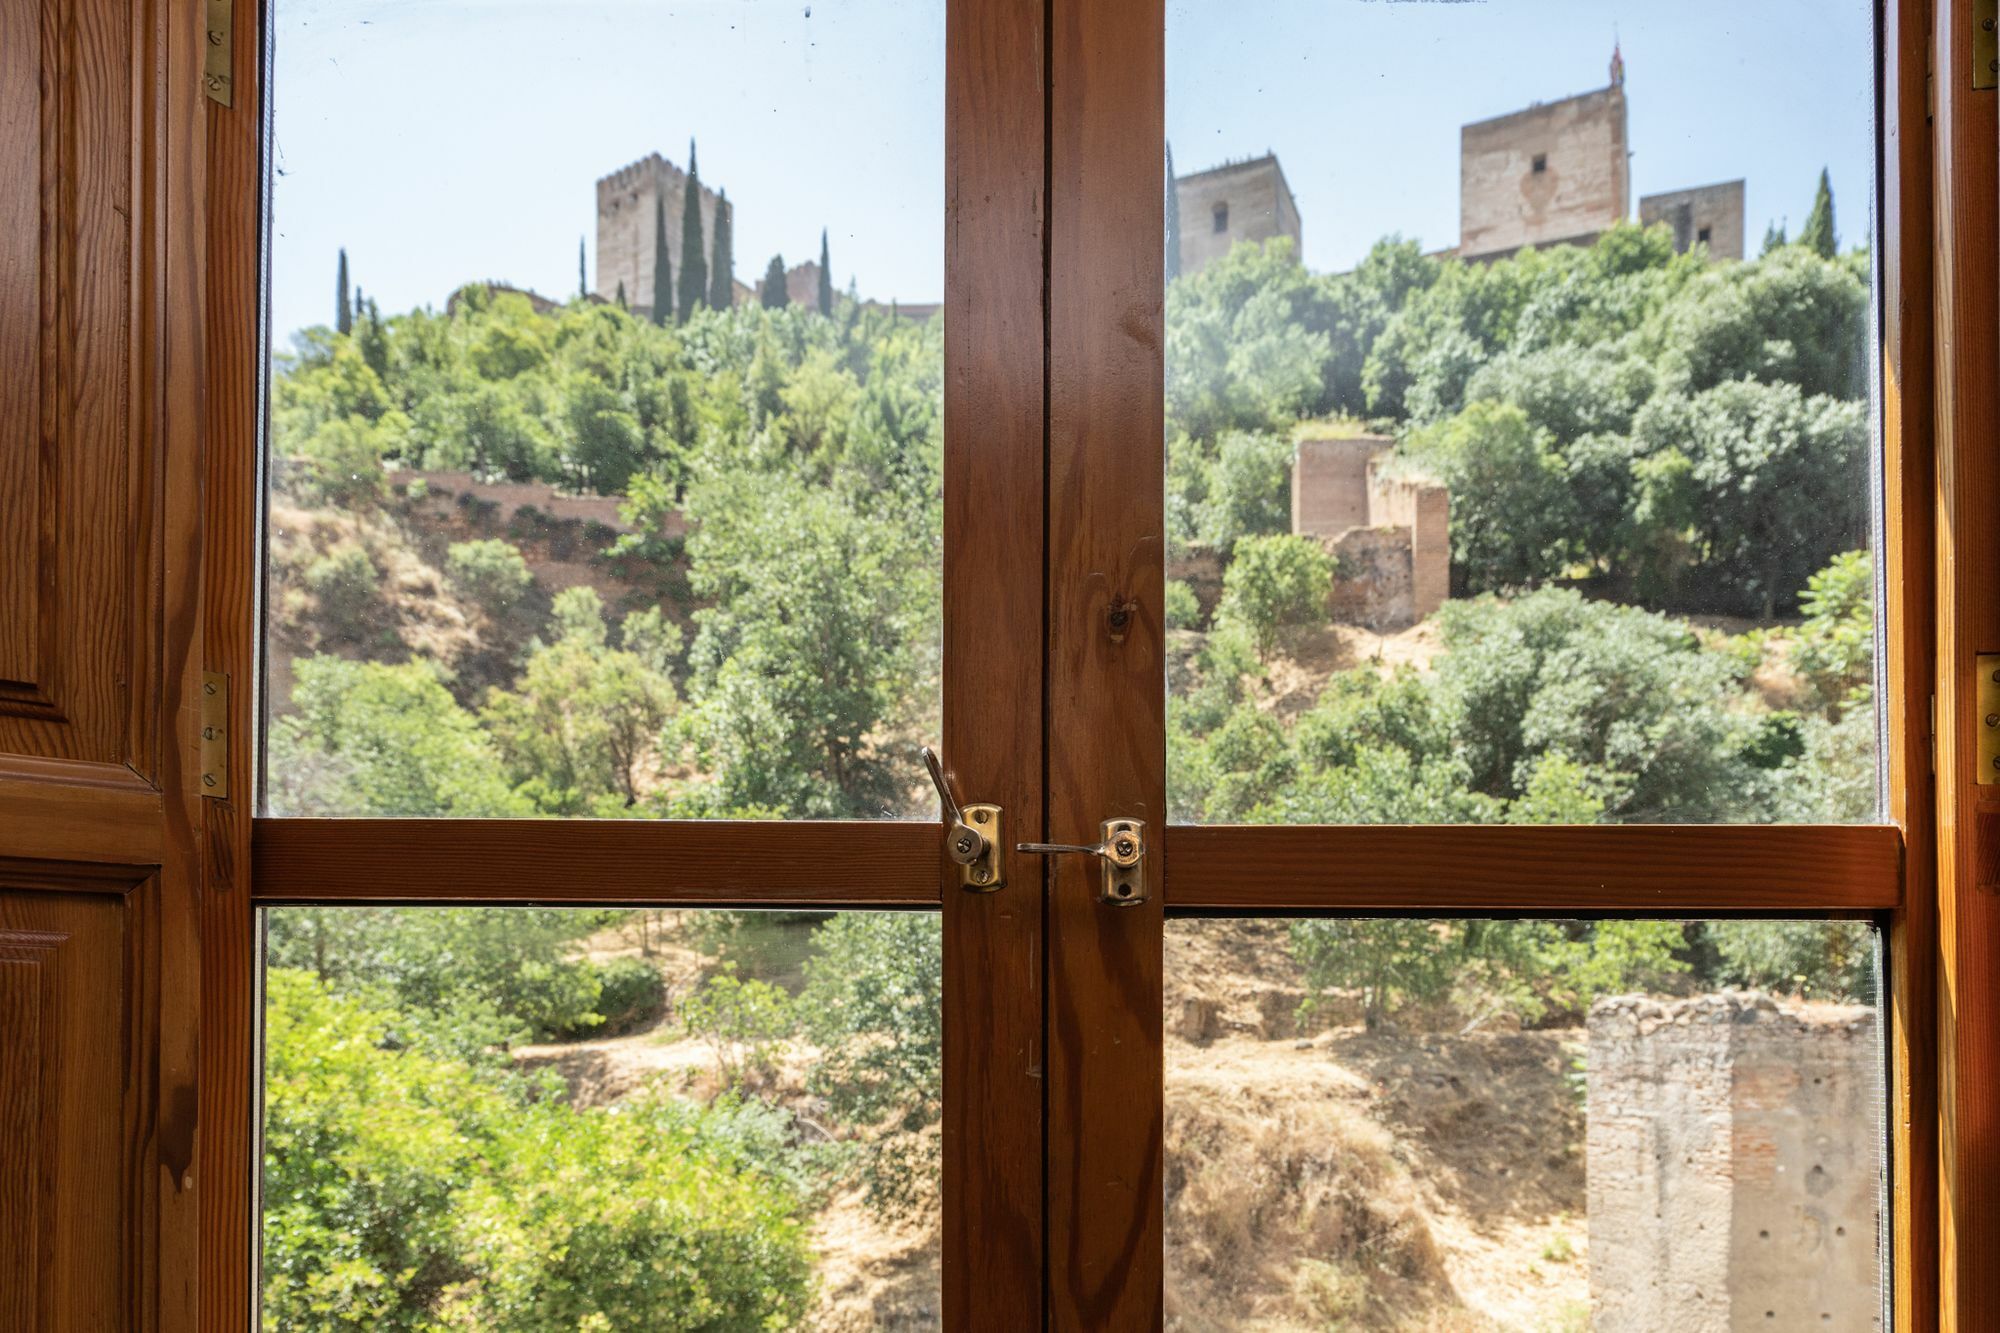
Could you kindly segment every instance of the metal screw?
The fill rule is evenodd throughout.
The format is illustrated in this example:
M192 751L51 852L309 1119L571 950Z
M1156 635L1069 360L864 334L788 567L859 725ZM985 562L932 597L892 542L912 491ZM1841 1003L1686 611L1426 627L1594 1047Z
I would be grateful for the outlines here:
M1114 850L1120 858L1133 856L1136 851L1136 842L1129 836L1122 836L1114 842Z
M1991 727L2000 727L2000 713L1988 713L1985 717L1984 721L1986 726Z
M972 877L975 882L984 883L989 877L989 871L983 867L974 869Z
M970 856L976 851L978 844L976 838L968 831L955 841L955 849L962 855Z

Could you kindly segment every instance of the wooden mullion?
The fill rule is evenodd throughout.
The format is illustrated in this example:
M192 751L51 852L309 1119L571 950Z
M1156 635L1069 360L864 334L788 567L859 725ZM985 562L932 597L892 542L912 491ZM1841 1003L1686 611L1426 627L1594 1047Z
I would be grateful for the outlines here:
M1886 0L1881 27L1879 265L1881 352L1879 379L1884 466L1880 587L1885 650L1883 703L1886 725L1887 815L1903 833L1902 903L1890 915L1888 985L1890 1173L1889 1223L1892 1327L1904 1333L1930 1333L1938 1327L1937 864L1931 709L1936 667L1935 468L1933 445L1931 129L1929 115L1932 4L1927 0Z
M1001 805L1009 843L1042 837L1043 729L1046 62L1043 0L947 0L943 632L943 754L963 801ZM1040 865L1007 852L1008 884L993 893L965 893L934 832L930 846L932 891L943 895L943 1316L947 1329L1027 1330L1040 1324L1043 1286L1043 888Z
M2000 1114L2000 913L2000 787L1978 786L1978 736L1985 724L1977 699L1977 653L2000 651L2000 341L2000 256L1995 250L1996 215L2000 215L2000 147L1994 90L1973 88L1973 44L1980 20L1973 0L1945 0L1937 5L1932 87L1935 110L1934 257L1937 632L1935 765L1937 788L1939 1191L1940 1328L1989 1328L2000 1298Z
M205 859L201 899L200 1192L199 1326L210 1333L237 1333L258 1323L256 1285L255 1130L259 1092L255 1086L257 929L251 893L252 817L257 803L258 588L261 560L261 277L264 8L240 0L234 5L229 108L204 100L207 174L204 352L206 366L202 592L203 669L227 677L226 795L201 800Z
M940 896L941 835L936 823L905 821L715 821L258 818L252 825L251 898L254 903L624 903L687 906L764 906L780 908L936 907Z
M1049 836L1059 842L1096 843L1108 818L1144 820L1151 840L1144 867L1151 895L1138 906L1099 903L1100 868L1092 857L1051 857L1048 900L1049 1326L1058 1329L1158 1328L1163 1318L1162 832L1165 819L1164 578L1164 8L1159 0L1054 0L1050 11L1049 644Z
M1166 853L1173 870L1165 893L1169 909L1247 911L1547 912L1552 913L1865 912L1893 910L1900 901L1901 833L1892 825L1823 826L1665 825L1502 826L1175 826L1167 830Z

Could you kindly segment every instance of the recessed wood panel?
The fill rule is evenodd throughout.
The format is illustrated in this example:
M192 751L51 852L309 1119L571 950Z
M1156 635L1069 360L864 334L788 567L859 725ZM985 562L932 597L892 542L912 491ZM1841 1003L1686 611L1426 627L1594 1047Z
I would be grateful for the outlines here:
M128 1223L134 1156L125 1140L127 1033L123 901L118 895L0 893L0 1328L93 1332L130 1327Z
M35 576L37 570L41 423L38 348L42 321L40 244L41 164L41 89L35 68L42 45L42 0L0 0L0 60L5 62L6 76L0 79L0 609L0 690L31 688L38 675L38 630L42 626Z
M153 673L151 589L157 528L151 517L157 419L137 394L158 344L134 336L146 293L159 270L138 243L135 157L141 126L133 39L144 21L129 0L0 0L0 376L0 753L137 766L146 773L153 723L134 712Z

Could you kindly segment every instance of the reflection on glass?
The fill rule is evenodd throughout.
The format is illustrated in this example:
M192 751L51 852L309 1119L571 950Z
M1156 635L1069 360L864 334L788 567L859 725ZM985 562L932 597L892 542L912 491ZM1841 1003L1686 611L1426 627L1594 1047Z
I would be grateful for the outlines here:
M1168 7L1167 391L1171 815L1192 822L1846 822L1877 816L1869 476L1876 452L1870 414L1873 9L1867 4L1744 6L1712 0L1673 6L1510 0L1472 6L1283 1L1253 8L1183 0ZM1799 80L1793 37L1811 23L1819 80ZM1474 69L1446 53L1481 51Z
M917 1330L938 1324L941 933L935 915L476 909L285 908L267 912L263 1130L263 1327L268 1328L571 1330L792 1328Z
M716 3L414 4L281 0L275 5L269 567L269 809L290 815L776 817L916 815L928 808L914 746L936 733L940 532L943 1L782 7Z
M1789 921L1372 921L1177 920L1167 923L1166 1210L1169 1330L1502 1329L1649 1333L1662 1327L1879 1330L1885 1138L1874 931L1863 924Z

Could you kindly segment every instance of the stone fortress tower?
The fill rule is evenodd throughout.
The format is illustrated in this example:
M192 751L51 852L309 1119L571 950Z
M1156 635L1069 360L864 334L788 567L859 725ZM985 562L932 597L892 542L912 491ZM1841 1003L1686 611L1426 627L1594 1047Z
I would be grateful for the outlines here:
M1527 246L1588 245L1609 228L1632 217L1629 139L1623 58L1614 45L1607 87L1464 125L1461 129L1459 240L1452 253L1473 262L1501 259ZM1223 255L1236 243L1288 236L1297 244L1303 235L1300 213L1275 153L1175 177L1182 273L1193 273ZM1711 261L1741 260L1745 243L1745 182L1738 180L1646 196L1639 201L1639 221L1671 227L1677 252L1706 244Z
M649 316L655 303L654 264L656 202L663 207L667 245L675 280L683 269L682 222L688 175L655 152L596 181L597 232L595 294L606 301L614 300L622 282L629 308ZM719 213L732 207L704 185L699 191L704 244L712 244Z
M1290 237L1298 254L1301 237L1301 216L1276 155L1268 152L1261 157L1230 163L1176 178L1175 192L1180 234L1181 272L1192 273L1225 254L1238 241L1264 241L1281 236Z
M1497 260L1526 246L1589 245L1606 229L1631 217L1630 155L1622 53L1614 46L1608 87L1462 126L1461 135L1461 217L1458 256L1468 260ZM1641 198L1638 218L1643 224L1664 223L1673 228L1677 252L1706 243L1712 261L1744 257L1744 181L1729 182Z

